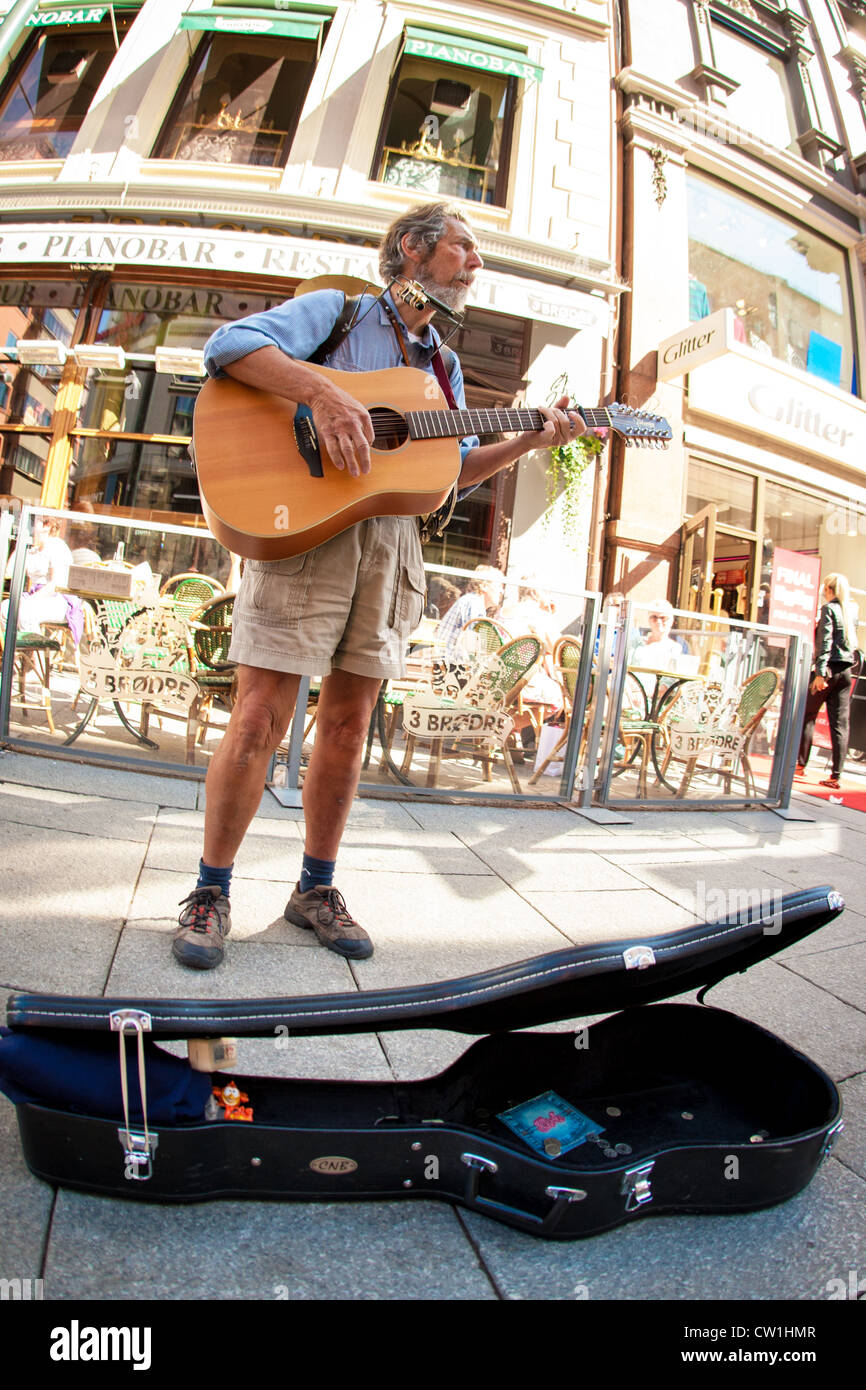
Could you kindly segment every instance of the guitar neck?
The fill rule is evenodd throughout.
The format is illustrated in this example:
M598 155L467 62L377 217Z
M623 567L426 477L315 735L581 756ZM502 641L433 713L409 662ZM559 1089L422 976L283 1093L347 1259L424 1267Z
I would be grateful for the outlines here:
M542 430L546 416L536 409L493 408L481 409L410 411L405 416L411 439L458 437L503 433L515 433ZM590 429L610 427L611 422L608 411L604 408L592 408L576 407Z

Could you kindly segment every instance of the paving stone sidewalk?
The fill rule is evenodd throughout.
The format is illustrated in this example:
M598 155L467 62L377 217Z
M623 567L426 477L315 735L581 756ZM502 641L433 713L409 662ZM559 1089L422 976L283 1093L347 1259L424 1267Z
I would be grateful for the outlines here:
M190 889L200 852L204 790L200 783L114 771L8 752L0 753L0 902L0 1000L14 990L88 994L231 998L391 987L467 974L591 940L659 933L702 920L720 890L783 892L830 883L847 899L846 913L819 933L714 988L709 1002L755 1020L809 1055L835 1079L844 1097L847 1127L833 1155L798 1198L765 1212L723 1217L656 1217L588 1240L550 1244L434 1200L340 1204L223 1202L186 1206L141 1205L51 1188L30 1175L22 1160L13 1105L0 1096L0 1279L42 1279L45 1299L663 1299L826 1299L833 1282L866 1271L866 815L802 796L793 802L812 821L785 821L770 812L637 812L628 825L598 825L566 809L532 810L357 800L339 861L338 886L376 942L372 960L350 965L283 920L283 906L300 864L303 818L266 795L237 861L232 896L234 925L225 964L215 973L184 972L168 951L178 903ZM279 1053L268 1040L242 1042L239 1071L327 1078L409 1079L438 1072L463 1052L470 1040L444 1031L296 1040Z

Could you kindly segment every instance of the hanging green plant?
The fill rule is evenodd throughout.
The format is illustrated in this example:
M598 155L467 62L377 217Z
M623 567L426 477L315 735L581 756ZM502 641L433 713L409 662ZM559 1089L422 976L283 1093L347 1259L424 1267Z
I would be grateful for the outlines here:
M595 434L589 433L579 436L568 444L551 449L547 477L547 505L543 520L545 529L549 529L557 501L561 501L558 512L564 534L573 538L579 529L583 477L592 462L603 450L603 442ZM548 404L565 395L573 396L564 372L552 386Z

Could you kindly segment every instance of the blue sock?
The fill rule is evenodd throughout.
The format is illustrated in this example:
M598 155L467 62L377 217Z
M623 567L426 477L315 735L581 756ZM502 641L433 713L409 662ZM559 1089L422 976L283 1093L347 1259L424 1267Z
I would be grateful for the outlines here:
M230 895L230 886L232 875L233 865L226 867L215 867L207 865L200 859L198 882L196 886L201 887L209 885L219 885L227 899Z
M332 887L336 861L321 860L304 853L299 884L300 893L305 893L315 886Z

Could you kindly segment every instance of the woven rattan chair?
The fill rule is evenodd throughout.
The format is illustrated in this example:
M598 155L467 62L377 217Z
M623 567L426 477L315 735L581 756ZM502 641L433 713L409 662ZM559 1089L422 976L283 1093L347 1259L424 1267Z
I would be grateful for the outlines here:
M539 638L526 636L508 642L483 660L460 693L459 708L470 706L474 709L504 714L513 719L518 713L519 695L541 659L543 649ZM451 741L440 738L423 739L430 744L430 759L426 784L429 788L437 785L442 761L447 759L473 757L483 764L485 781L492 781L492 764L496 749L490 746L486 735L465 734ZM420 737L412 733L411 724L407 724L406 708L411 704L407 699L404 703L404 728L407 734L406 748L401 771L408 774ZM514 768L513 759L506 739L500 749L514 792L519 793L521 789ZM454 708L457 702L441 697L442 711Z
M52 708L50 682L52 663L60 654L63 645L58 638L41 632L17 632L13 672L18 684L18 698L10 699L10 706L20 708L25 719L29 710L38 710L44 713L51 733L56 733ZM38 702L27 697L26 678L31 671L37 678L40 685L40 697ZM0 633L0 654L2 654L2 633Z
M565 746L568 739L573 708L576 683L582 645L580 640L572 636L562 636L556 643L553 655L553 664L562 694L564 715L564 725L561 736L551 751L535 769L529 780L529 786L534 785ZM579 760L584 746L586 731L585 726L581 736Z
M200 691L189 710L186 743L186 763L194 763L196 742L202 743L210 725L209 716L215 700L230 710L234 703L235 695L236 665L228 659L235 594L224 594L209 603L199 611L192 623L191 673Z
M486 617L470 619L460 631L458 639L458 649L460 653L476 659L497 651L511 639L511 635L506 628L494 620Z
M780 684L779 672L771 668L765 668L755 673L744 682L731 718L722 717L712 725L713 732L730 738L730 746L708 741L700 751L687 755L677 754L672 745L667 748L661 772L663 776L671 759L686 763L683 779L675 795L679 798L685 796L694 773L699 771L718 776L724 780L726 793L730 794L733 777L742 777L746 795L756 795L756 784L748 754L751 741L776 695Z

